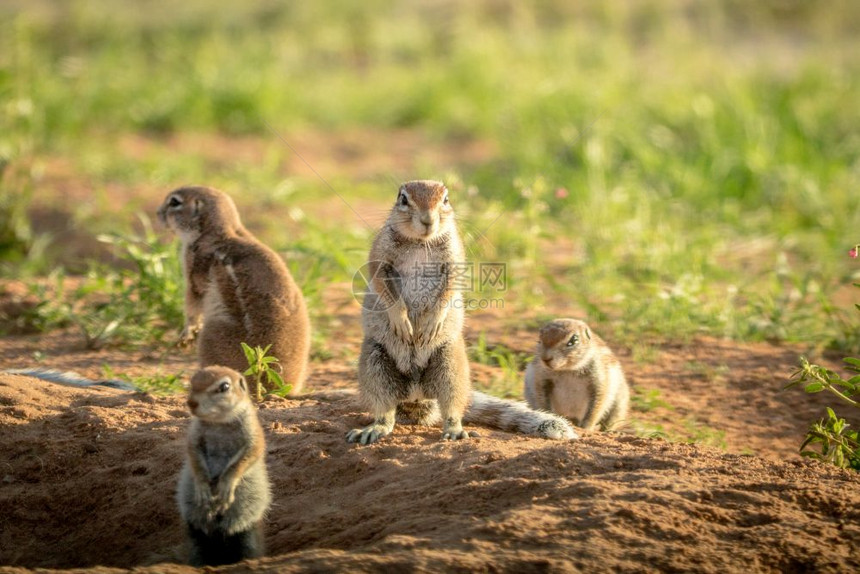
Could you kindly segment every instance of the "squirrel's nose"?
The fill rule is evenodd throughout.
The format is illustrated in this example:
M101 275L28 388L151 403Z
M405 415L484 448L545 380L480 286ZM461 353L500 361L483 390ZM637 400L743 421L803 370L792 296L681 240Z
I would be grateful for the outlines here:
M432 218L430 214L424 214L420 216L420 222L425 225L429 226L433 223Z

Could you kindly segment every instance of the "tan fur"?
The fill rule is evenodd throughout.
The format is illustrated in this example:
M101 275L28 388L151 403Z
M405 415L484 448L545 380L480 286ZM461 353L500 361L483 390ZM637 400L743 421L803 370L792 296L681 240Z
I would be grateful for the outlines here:
M362 317L364 336L358 373L361 396L374 416L374 423L363 429L355 429L348 434L347 441L369 444L390 433L394 426L397 407L402 403L427 400L438 401L443 427L443 439L463 439L469 437L462 427L462 418L470 398L469 366L463 334L464 311L460 293L451 287L450 265L464 261L464 252L445 187L441 182L423 180L408 182L402 185L385 226L376 236L369 257L371 275L369 292L365 298Z
M188 433L186 462L180 475L177 496L180 513L188 526L192 545L191 563L195 565L227 563L261 555L263 551L263 541L260 532L261 521L271 502L270 485L265 466L265 438L244 377L234 370L219 366L211 366L198 371L192 378L187 402L193 417Z
M590 330L586 323L573 319L558 319L548 323L541 328L537 351L533 361L527 367L525 381L525 397L532 408L549 410L564 416L587 431L599 426L605 430L611 430L619 427L627 416L629 399L629 388L618 360L603 340Z
M184 187L170 193L158 211L159 218L182 239L182 257L186 286L186 323L182 335L182 342L191 342L199 332L198 351L201 366L224 365L242 372L248 367L240 343L264 347L271 344L270 354L278 358L283 369L282 378L291 385L293 395L301 390L306 376L310 343L310 323L302 294L281 258L244 228L232 199L221 191L205 187Z
M578 438L575 431L563 417L530 409L524 404L488 396L471 390L469 365L463 333L464 309L461 292L451 286L451 265L465 263L464 251L444 185L434 181L412 181L402 185L385 226L376 236L369 257L371 270L370 289L363 302L362 322L364 333L358 376L361 396L374 417L374 422L366 428L349 431L347 441L369 444L390 433L398 420L427 425L443 424L443 439L466 439L469 435L462 428L462 421L554 439L567 440Z

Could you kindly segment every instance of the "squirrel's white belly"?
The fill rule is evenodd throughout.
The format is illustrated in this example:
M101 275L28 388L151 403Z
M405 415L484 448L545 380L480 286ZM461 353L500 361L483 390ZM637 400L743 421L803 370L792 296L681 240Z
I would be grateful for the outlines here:
M550 407L552 411L562 415L580 424L587 413L588 408L591 398L591 390L589 381L587 379L575 377L568 380L559 381L554 385L550 399Z
M399 262L395 268L401 280L400 288L402 296L410 315L431 307L435 304L447 278L442 275L443 267L441 263L429 260L427 251L420 249L414 249L407 253L405 257Z
M206 289L203 299L203 316L210 321L223 321L232 322L233 319L225 304L218 288L210 281L209 288Z

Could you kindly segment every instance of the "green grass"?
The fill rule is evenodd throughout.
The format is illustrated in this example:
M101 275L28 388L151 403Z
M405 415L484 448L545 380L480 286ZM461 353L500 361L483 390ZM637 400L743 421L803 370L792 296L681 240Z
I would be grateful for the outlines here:
M530 354L515 351L501 344L493 345L487 344L486 332L481 332L476 342L468 348L470 359L474 362L499 368L499 372L487 383L476 382L476 386L480 390L501 398L521 398L523 390L523 378L522 371L531 358Z
M705 424L695 419L695 417L690 417L683 420L683 433L679 433L675 440L692 443L703 444L725 450L727 446L725 437L726 433L724 430L716 429Z
M648 438L661 438L673 442L681 442L693 444L702 444L724 450L727 448L726 435L725 431L716 429L698 421L693 417L681 419L682 427L678 430L668 430L661 424L646 422L636 418L631 418L628 422L626 429L638 436ZM743 453L752 453L750 449L746 448Z
M96 349L106 345L151 345L170 343L165 337L183 323L183 283L176 245L162 243L155 235L145 217L141 221L144 231L140 236L109 235L99 236L100 240L113 248L116 260L113 266L94 261L87 273L72 289L66 285L67 276L60 268L51 273L48 282L33 284L28 291L37 303L17 319L26 327L40 331L72 325L81 333L86 349Z
M375 133L409 129L443 150L477 140L496 150L490 159L476 163L423 158L421 173L393 173L389 164L363 179L339 168L320 174L349 201L390 202L397 179L442 176L450 183L473 257L508 263L510 313L542 312L547 301L569 300L617 344L640 349L643 361L653 340L689 340L700 334L743 340L801 341L813 347L860 348L857 321L835 296L860 270L846 255L860 227L860 49L860 9L846 1L740 3L730 0L692 5L671 0L604 3L545 2L532 7L492 0L447 7L378 0L346 7L334 2L279 4L262 0L216 10L197 0L167 10L160 0L121 10L102 0L0 8L0 237L4 276L42 275L54 266L43 239L34 235L21 211L38 200L53 158L62 158L101 201L110 201L112 188L150 188L157 197L179 182L200 181L232 191L241 205L265 207L255 218L262 239L286 253L322 333L328 328L319 285L349 279L366 254L370 233L349 211L333 221L309 208L333 194L313 173L286 170L294 154L269 131L270 124L301 152L303 131L337 135L354 129ZM116 144L133 135L159 144L178 133L250 138L261 150L251 159L208 160L205 145L131 153ZM96 234L108 224L133 226L135 205L124 211L126 223L89 217L93 206L77 205L77 220ZM307 214L284 226L285 214L298 209ZM327 357L320 342L315 356Z
M662 392L658 389L645 389L634 385L630 399L631 409L640 412L648 412L660 408L668 410L674 410L673 406L661 397Z
M186 388L183 382L183 373L174 373L164 374L160 372L152 375L135 376L131 376L124 373L115 373L107 364L102 367L106 379L118 379L132 384L139 391L156 395L170 395L184 393Z
M681 418L674 414L675 408L672 404L664 399L659 389L650 389L634 386L631 393L630 408L633 413L648 413L658 410L663 417L670 418L679 424L672 430L667 430L663 425L644 421L635 416L630 417L627 428L636 435L645 437L654 438L660 437L671 441L703 444L725 450L727 446L725 435L725 431L711 427L697 420L692 416Z

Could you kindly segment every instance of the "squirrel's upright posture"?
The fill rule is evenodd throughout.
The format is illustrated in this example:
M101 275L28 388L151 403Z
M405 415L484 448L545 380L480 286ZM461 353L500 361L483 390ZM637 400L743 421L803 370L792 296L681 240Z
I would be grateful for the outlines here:
M469 366L463 334L464 310L461 293L453 283L453 267L465 263L463 245L456 227L448 190L441 182L422 180L407 182L400 187L395 204L384 227L375 238L369 257L369 287L363 303L362 320L364 335L358 370L360 394L374 418L369 426L348 432L347 441L365 444L373 443L393 431L396 416L421 424L443 424L442 439L464 439L469 436L462 426L463 419L507 430L518 430L552 438L577 438L575 433L564 418L531 410L522 404L471 392Z
M541 327L537 351L533 361L527 366L525 380L525 395L530 407L552 411L568 418L583 429L590 430L598 426L605 430L611 430L621 425L627 416L629 400L629 388L620 364L605 342L593 332L584 321L572 319L556 319Z
M242 225L235 204L229 196L217 190L205 187L183 187L170 193L158 210L158 218L179 236L182 243L182 261L186 283L185 300L186 322L181 338L185 342L191 342L199 331L198 352L201 366L222 365L241 371L247 369L247 361L239 343L263 347L271 345L269 354L277 357L283 369L282 376L286 383L290 383L294 394L300 392L306 376L310 343L310 322L302 294L281 258L257 239ZM261 390L255 389L258 399Z
M265 444L264 435L244 377L237 372L225 367L214 366L202 369L193 376L187 403L193 416L188 433L187 456L179 478L177 500L181 515L186 523L191 546L190 563L195 566L226 564L264 555L262 520L271 502L270 486L265 463Z

